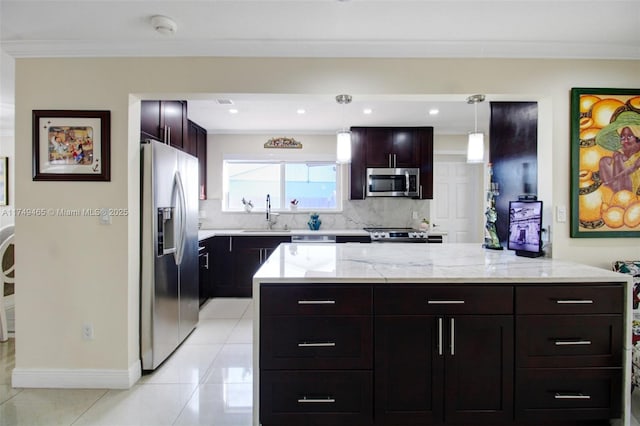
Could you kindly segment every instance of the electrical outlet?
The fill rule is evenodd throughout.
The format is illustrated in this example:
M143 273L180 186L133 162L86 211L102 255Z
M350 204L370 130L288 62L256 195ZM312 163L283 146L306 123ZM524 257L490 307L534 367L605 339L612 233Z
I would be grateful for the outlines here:
M83 340L93 340L94 338L94 332L93 325L90 323L84 323L82 327L82 336Z
M418 218L418 213L417 211L413 211L412 214L412 218L413 220L417 220Z
M100 211L99 220L100 224L105 225L110 225L112 222L111 216L108 208L102 208Z

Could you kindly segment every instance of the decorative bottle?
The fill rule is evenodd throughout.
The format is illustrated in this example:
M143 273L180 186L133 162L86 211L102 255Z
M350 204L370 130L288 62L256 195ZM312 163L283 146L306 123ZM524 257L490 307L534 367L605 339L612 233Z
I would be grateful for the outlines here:
M310 215L310 219L307 224L308 224L310 230L319 230L320 226L321 226L322 222L319 218L319 216L317 213L313 213Z

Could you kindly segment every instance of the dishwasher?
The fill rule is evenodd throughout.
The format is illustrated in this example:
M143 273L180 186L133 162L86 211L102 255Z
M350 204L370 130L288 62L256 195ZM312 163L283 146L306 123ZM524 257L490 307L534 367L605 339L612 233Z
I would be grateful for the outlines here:
M291 235L291 243L335 243L336 239L335 235L311 235L305 234L307 235Z

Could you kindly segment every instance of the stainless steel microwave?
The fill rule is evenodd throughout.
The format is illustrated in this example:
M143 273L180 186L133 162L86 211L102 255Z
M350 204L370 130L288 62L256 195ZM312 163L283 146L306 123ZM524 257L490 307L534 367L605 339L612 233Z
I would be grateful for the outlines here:
M419 191L420 173L419 168L367 168L367 182L366 197L382 196L387 197L419 197Z

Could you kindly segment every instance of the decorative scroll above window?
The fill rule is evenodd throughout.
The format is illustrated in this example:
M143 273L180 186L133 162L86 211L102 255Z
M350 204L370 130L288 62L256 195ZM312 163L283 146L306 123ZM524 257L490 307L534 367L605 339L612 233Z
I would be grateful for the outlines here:
M264 144L264 148L288 148L301 149L303 145L301 142L297 141L293 138L281 137L271 138Z

